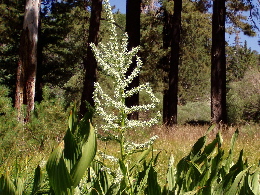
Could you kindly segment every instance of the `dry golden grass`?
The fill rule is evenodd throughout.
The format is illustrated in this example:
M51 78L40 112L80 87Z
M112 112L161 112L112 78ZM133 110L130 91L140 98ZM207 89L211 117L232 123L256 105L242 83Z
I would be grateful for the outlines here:
M169 158L172 154L175 160L174 163L175 165L184 157L189 153L192 147L197 140L202 136L203 136L209 127L207 126L200 126L182 125L174 128L167 128L163 126L157 126L150 129L140 129L129 133L127 138L135 142L140 143L147 141L150 137L154 135L158 135L159 137L154 144L154 154L160 152L159 160L156 166L160 180L160 183L164 181L167 170ZM234 160L237 160L239 153L243 148L244 152L244 157L248 159L248 163L251 165L258 164L260 157L260 125L245 125L247 126L235 127L229 127L221 132L223 139L223 147L227 153L230 146L230 142L232 135L238 128L240 133L237 141L235 145ZM104 151L108 154L119 156L119 148L117 143L113 142L107 143L99 142L98 147L100 150ZM211 133L208 138L208 142L215 138L215 135ZM132 157L133 161L134 161L135 156Z

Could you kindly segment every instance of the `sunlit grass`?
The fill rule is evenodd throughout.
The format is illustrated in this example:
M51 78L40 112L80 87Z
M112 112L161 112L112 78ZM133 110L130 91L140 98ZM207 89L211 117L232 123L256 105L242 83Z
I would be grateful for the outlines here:
M177 165L178 162L189 153L192 147L197 140L202 136L203 136L209 127L210 126L201 126L181 125L174 128L167 128L163 126L157 126L150 129L141 129L134 131L130 132L128 138L136 142L141 142L146 140L150 137L154 135L158 135L159 137L154 144L153 149L154 156L159 152L160 152L158 161L156 167L160 179L160 183L165 183L165 177L167 170L169 159L172 154L174 158L174 165ZM230 145L230 141L232 136L236 129L239 129L239 136L237 141L235 145L234 154L234 162L238 158L240 151L243 150L244 152L244 156L248 161L249 165L257 165L260 159L260 125L244 125L246 126L234 127L229 127L222 131L221 134L223 138L223 147L226 153L228 152ZM102 142L99 142L98 149L104 151L108 154L116 156L119 155L119 148L115 142L106 143ZM207 141L211 141L216 135L210 134Z

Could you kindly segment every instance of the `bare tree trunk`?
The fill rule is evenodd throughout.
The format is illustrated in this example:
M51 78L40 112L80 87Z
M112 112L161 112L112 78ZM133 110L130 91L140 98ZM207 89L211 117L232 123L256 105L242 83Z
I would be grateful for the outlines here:
M173 126L178 123L177 122L177 115L178 95L178 71L180 52L180 40L181 22L182 2L182 0L174 0L174 13L172 19L172 32L171 37L172 35L171 46L170 69L169 72L169 79L168 100L168 106L167 117L167 121L166 125L169 126Z
M17 74L16 90L15 99L15 106L18 111L18 120L22 121L23 119L21 112L22 103L27 105L27 113L25 121L29 121L31 111L34 109L35 85L36 81L37 57L38 28L39 22L40 4L40 0L27 0L26 2L24 19L22 32L21 39L19 56Z
M94 82L96 82L96 75L97 63L95 57L89 44L93 42L96 46L98 43L98 35L100 24L101 15L102 7L102 0L92 0L91 14L89 30L89 33L87 45L87 52L86 56L83 60L85 71L85 78L82 95L80 109L80 115L83 117L88 110L89 112L88 105L88 104L93 107L94 107L93 95L94 89Z
M227 122L226 103L226 68L225 45L225 21L226 13L225 4L225 0L214 0L213 3L213 8L212 31L212 37L211 66L211 118L212 122L218 124Z
M140 45L140 22L141 4L141 0L127 0L126 7L126 31L128 34L129 38L129 42L128 49L130 50L134 47L136 47ZM136 105L139 105L139 94L134 94L133 96L126 99L126 105L129 107ZM131 89L135 87L139 86L139 76L138 76L136 77L135 77L131 84L130 84L128 89ZM136 60L137 59L133 58L133 62L130 66L129 71L128 69L127 75L131 75L130 74L136 66ZM137 120L138 118L138 112L136 112L129 116L128 115L129 119L133 119Z

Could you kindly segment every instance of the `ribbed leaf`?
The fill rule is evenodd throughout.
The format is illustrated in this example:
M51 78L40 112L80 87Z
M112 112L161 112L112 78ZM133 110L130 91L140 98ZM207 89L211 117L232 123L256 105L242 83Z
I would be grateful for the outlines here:
M249 176L248 180L249 178L248 184L249 182L249 186L251 190L254 194L260 194L260 182L259 184L260 178L259 173L259 169L258 169L250 176Z
M69 128L73 134L74 134L77 128L77 123L78 125L77 120L77 113L76 104L73 108L73 110L71 110L69 117L68 124Z
M2 175L0 179L0 195L16 195L16 192L15 187L13 183L10 179L8 175Z
M16 181L16 195L22 195L24 190L24 181L20 178L19 177Z
M79 158L80 158L82 150L81 151L80 143L77 143L77 141L74 136L71 132L70 130L67 130L66 134L64 138L64 158L67 165L67 167L69 171L70 172L73 167L76 163Z
M144 171L143 169L142 174L139 174L139 178L138 179L140 182L138 186L137 187L136 194L139 195L144 194L142 193L144 189L147 184L148 175L151 167L151 165L150 163L147 167L146 164L146 162L144 162Z
M36 169L35 168L34 180L33 187L31 195L32 193L32 195L37 194L37 191L40 190L42 182L43 182L43 177L41 169L39 165L38 165Z
M143 151L137 160L137 163L141 163L147 156L151 151L152 149L151 145L147 150Z
M167 174L167 180L168 188L171 192L175 184L175 170L173 166L174 160L174 158L172 154L169 160L169 162Z
M228 157L227 157L225 166L224 167L224 168L226 172L227 173L228 173L230 168L231 168L233 159L233 152L235 143L238 137L239 132L237 129L234 134L232 136L230 148Z
M88 113L90 112L86 113L84 117L81 120L78 125L79 126L78 131L79 134L84 141L85 138L85 142L87 140L89 136L90 130L91 121L92 113Z
M63 156L63 142L61 142L58 146L52 153L49 158L47 163L46 168L49 178L49 182L51 186L55 193L56 194L69 194L73 192L73 187L72 189L73 183L71 177L67 168L64 161Z
M205 147L204 151L202 152L208 156L210 156L213 152L214 154L214 151L219 141L217 138L215 139L211 142L211 143L206 146Z
M238 193L236 192L239 192L242 185L241 183L246 181L242 180L244 179L244 177L248 171L249 168L246 169L238 174L235 179L229 190L224 194L229 195L233 195Z
M202 136L204 137L199 138L197 142L196 142L192 148L192 149L189 155L190 159L190 160L195 161L197 160L199 154L200 156L201 152L201 151L204 146L205 146L206 140L206 136Z
M96 140L96 134L94 129L90 123L90 129L88 138L85 143L83 143L82 149L82 153L81 158L80 158L72 169L71 171L71 175L73 182L73 186L76 187L79 183L82 177L89 166L94 158L95 157L97 145Z
M152 165L151 166L151 167L148 174L147 182L146 186L147 184L146 191L145 189L146 193L144 194L151 195L160 195L161 193L161 188L159 184L158 183L157 177L157 173L154 169Z

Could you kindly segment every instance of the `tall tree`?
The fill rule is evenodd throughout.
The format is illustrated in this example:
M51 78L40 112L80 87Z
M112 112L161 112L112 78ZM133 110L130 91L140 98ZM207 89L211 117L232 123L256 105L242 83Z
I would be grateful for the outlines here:
M181 23L182 1L183 0L174 0L174 10L173 15L167 16L168 17L166 23L167 21L168 28L167 26L168 32L168 39L167 41L171 48L170 57L170 63L169 61L170 66L168 80L169 78L168 89L166 96L165 94L164 109L168 110L163 112L165 112L164 117L166 117L166 125L168 126L172 126L176 124L177 124L177 115L178 93L178 72L180 60L180 43ZM170 0L171 3L172 0Z
M212 29L212 40L211 63L211 118L212 122L218 124L227 122L226 101L226 66L225 43L225 23L226 13L225 0L214 0L213 3Z
M80 108L80 112L81 116L85 116L84 115L88 110L88 103L90 106L94 106L94 102L92 96L93 96L94 88L94 82L96 82L96 75L97 63L94 55L90 46L90 43L94 43L96 46L98 43L98 36L100 24L101 15L102 7L102 0L92 0L91 13L89 30L89 34L87 44L87 51L86 56L83 60L83 62L85 70L85 78L82 95Z
M20 49L17 73L16 91L15 98L15 106L18 110L18 120L23 120L21 113L22 104L27 104L27 115L24 121L28 121L30 116L30 112L34 109L35 85L36 81L37 57L37 52L38 30L39 21L40 5L40 0L27 0L26 2L24 18L23 27L20 45Z
M136 47L140 45L140 22L141 4L141 0L127 0L126 5L126 31L128 34L129 40L128 49L130 50L134 47ZM126 105L129 107L140 104L139 103L139 94L134 94L134 95L126 99ZM128 87L128 89L131 89L135 87L139 86L139 76L135 77L131 84ZM136 66L136 60L137 59L133 58L133 62L130 67L127 73L129 76ZM136 112L129 116L130 119L138 119L138 113Z

